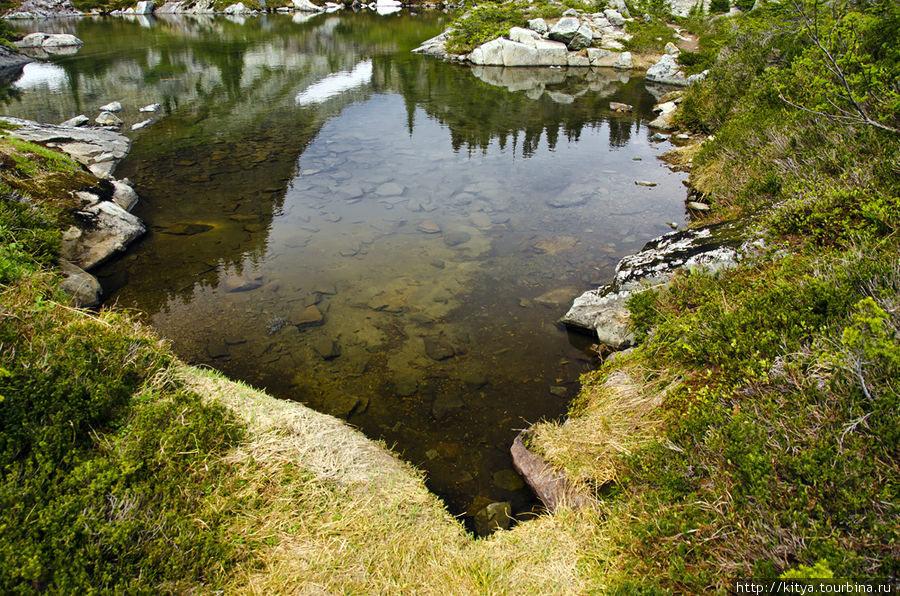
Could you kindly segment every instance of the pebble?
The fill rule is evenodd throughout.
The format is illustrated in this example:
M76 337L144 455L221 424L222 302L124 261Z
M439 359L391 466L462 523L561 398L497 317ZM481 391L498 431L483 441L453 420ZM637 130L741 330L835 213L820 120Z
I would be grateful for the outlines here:
M435 222L431 220L426 220L417 225L417 230L423 233L430 234L436 234L441 232L441 227Z

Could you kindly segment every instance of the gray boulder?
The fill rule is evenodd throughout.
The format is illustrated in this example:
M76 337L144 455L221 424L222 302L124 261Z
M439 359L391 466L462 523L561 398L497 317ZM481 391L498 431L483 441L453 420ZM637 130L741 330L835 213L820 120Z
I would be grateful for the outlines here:
M73 35L67 34L50 34L41 44L42 49L49 50L57 48L62 48L79 47L83 45L83 41L82 41Z
M567 66L568 50L564 44L541 39L532 39L527 43L522 43L502 38L498 38L481 45L469 54L469 59L474 65L515 67L522 66Z
M113 113L108 111L103 111L95 118L95 122L103 126L119 126L124 122L119 118Z
M139 237L146 231L142 222L135 216L127 212L115 203L107 201L97 201L81 209L78 214L82 220L90 223L85 229L73 226L62 236L61 257L84 269L88 270L101 264L116 254L123 252L129 244Z
M549 37L552 40L568 44L578 31L581 26L580 21L574 17L563 17L555 24L550 28Z
M614 68L622 70L628 70L633 68L633 60L631 52L621 52L618 56L614 65L613 64Z
M618 11L614 9L607 9L603 12L606 18L610 24L616 27L620 27L624 26L626 21L622 14Z
M300 12L309 12L314 13L325 12L325 8L312 3L310 0L293 0L294 9Z
M537 18L528 20L528 28L536 32L542 36L549 32L549 28L546 22L543 18Z
M26 0L13 12L3 17L9 19L40 19L67 16L78 16L82 14L72 4L71 0Z
M125 136L115 131L95 128L80 128L38 123L27 120L0 116L0 121L17 126L5 133L18 139L42 144L59 149L101 177L109 177L116 163L126 156L130 148L130 140Z
M133 188L128 184L122 181L116 180L111 180L114 190L112 200L114 202L123 209L130 212L137 203L139 199L137 194Z
M659 61L648 69L645 78L647 81L672 85L685 86L689 84L687 76L683 72L677 63L675 55L669 54L664 54Z
M446 42L449 36L450 31L446 31L424 42L412 51L414 53L424 54L434 56L440 59L445 59L448 57L448 53L446 49Z
M122 111L123 108L120 102L116 101L103 105L97 110L116 113Z
M589 291L576 298L561 322L571 328L585 330L595 335L599 342L614 350L620 350L631 346L634 339L629 326L630 315L626 306L627 299L636 292L668 284L679 270L699 270L714 272L734 267L742 254L743 231L737 224L725 223L691 230L671 232L649 242L640 252L623 258L617 266L615 278L611 283Z
M73 304L79 308L93 307L99 304L102 291L101 285L95 277L69 261L61 260L60 265L64 278L59 287L71 296Z
M83 126L89 122L89 119L86 115L82 114L60 123L60 126L74 127Z
M17 47L23 49L39 48L49 36L49 34L41 32L35 32L25 36L20 40L13 43Z
M154 2L150 0L140 0L136 5L134 10L136 15L152 15L156 7Z

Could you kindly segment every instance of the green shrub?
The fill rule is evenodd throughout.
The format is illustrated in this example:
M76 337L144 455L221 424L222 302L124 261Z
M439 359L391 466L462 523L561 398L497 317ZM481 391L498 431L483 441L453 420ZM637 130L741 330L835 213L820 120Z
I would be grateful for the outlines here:
M527 20L525 14L523 6L512 2L500 4L489 3L476 7L470 12L456 20L452 25L452 32L447 43L447 50L453 53L468 53L478 46L499 36L508 35L510 28L514 26L523 26Z

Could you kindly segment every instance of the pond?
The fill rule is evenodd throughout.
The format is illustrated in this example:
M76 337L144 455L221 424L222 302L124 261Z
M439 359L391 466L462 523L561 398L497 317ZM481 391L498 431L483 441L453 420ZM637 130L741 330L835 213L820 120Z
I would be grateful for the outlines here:
M135 211L150 231L128 254L98 271L108 303L137 310L186 362L207 365L271 393L339 416L388 445L426 473L428 484L456 514L469 514L490 501L510 501L520 517L534 508L534 498L513 470L508 448L518 431L541 418L561 418L579 389L578 376L595 365L587 337L571 336L556 323L576 295L611 279L617 260L685 219L683 175L670 172L656 159L662 148L646 127L656 98L641 77L611 70L470 68L412 54L411 49L442 30L450 18L440 13L380 15L346 12L315 16L273 15L243 18L85 19L42 24L43 31L74 33L86 43L79 52L28 65L20 78L0 93L3 114L56 123L82 113L94 118L100 105L118 100L133 147L115 174L133 181L142 200ZM612 112L610 101L634 105L631 113ZM155 102L163 106L156 113L138 110Z

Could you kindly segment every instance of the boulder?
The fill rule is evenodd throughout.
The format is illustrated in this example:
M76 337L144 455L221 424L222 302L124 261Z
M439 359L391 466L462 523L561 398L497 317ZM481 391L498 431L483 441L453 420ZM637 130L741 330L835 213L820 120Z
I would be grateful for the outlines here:
M581 26L580 21L574 17L563 17L549 29L549 39L568 44L577 33Z
M89 118L86 115L82 114L60 123L60 126L69 127L76 127L85 125L89 122Z
M589 47L593 40L593 32L587 25L581 25L576 31L570 40L567 45L568 49L572 51L577 51Z
M587 48L587 55L589 62L592 67L614 67L619 59L619 53L613 52L607 49L595 48Z
M446 49L446 42L449 36L449 31L446 31L424 42L411 52L434 56L440 59L446 59L449 55Z
M307 12L314 13L325 12L326 9L313 3L309 0L293 0L293 5L295 10L301 12Z
M83 41L70 34L51 34L42 42L41 47L46 50L56 48L75 47L79 47L83 45Z
M35 32L25 36L20 40L14 43L15 46L22 49L39 48L50 35L42 32Z
M160 110L162 106L160 103L153 103L155 104L150 104L139 109L139 111L143 113L152 112L156 112Z
M228 6L224 9L224 13L228 15L249 14L254 12L253 10L246 7L242 2L238 2Z
M65 16L78 16L82 14L72 4L71 0L26 0L12 13L8 14L3 18L10 19L40 19Z
M677 63L675 55L669 54L665 54L660 58L658 62L650 67L647 71L645 78L647 81L672 85L685 86L689 84L687 76L683 72Z
M26 141L45 144L59 149L87 167L99 177L108 177L117 162L127 154L130 148L130 140L119 132L104 129L73 127L37 123L29 120L5 117L0 117L0 121L15 125L17 127L7 131L8 135Z
M620 70L629 70L633 68L633 63L632 54L629 52L623 52L619 54L613 67Z
M473 64L488 66L507 66L511 67L526 66L566 66L568 62L568 50L564 44L542 39L530 39L528 43L522 43L502 38L498 38L481 45L470 53L469 59Z
M536 32L542 36L549 32L549 28L546 22L543 18L537 18L528 20L528 28Z
M119 118L113 113L108 111L103 111L96 117L95 122L103 126L119 126L124 122Z
M100 303L102 291L99 281L92 275L67 260L61 260L60 265L64 278L59 287L71 296L73 305L81 309L96 306Z
M674 119L677 108L677 104L674 102L665 102L657 105L653 110L659 112L659 116L648 124L648 127L665 130L670 130L675 128Z
M606 18L610 24L616 27L623 27L626 21L622 14L618 11L614 9L607 9L603 12Z
M640 252L623 258L617 266L615 278L611 283L586 292L574 300L572 306L560 321L568 327L587 331L597 336L599 342L615 350L627 348L634 342L629 327L629 313L626 306L627 299L636 292L669 283L679 270L699 270L715 272L735 266L744 248L742 230L737 224L725 223L689 230L671 232L648 242Z
M87 222L84 230L73 226L63 236L61 250L62 257L85 270L89 270L106 261L114 255L123 252L129 244L139 237L146 231L142 222L115 203L107 201L99 201L82 208L77 214L80 221Z
M120 102L116 101L104 105L97 109L100 111L104 111L116 113L122 111L122 106Z
M139 199L137 194L133 188L128 184L122 181L116 180L111 180L114 190L112 200L123 209L130 212L137 203Z
M154 2L150 0L140 0L136 5L134 10L136 15L152 15L156 7Z

